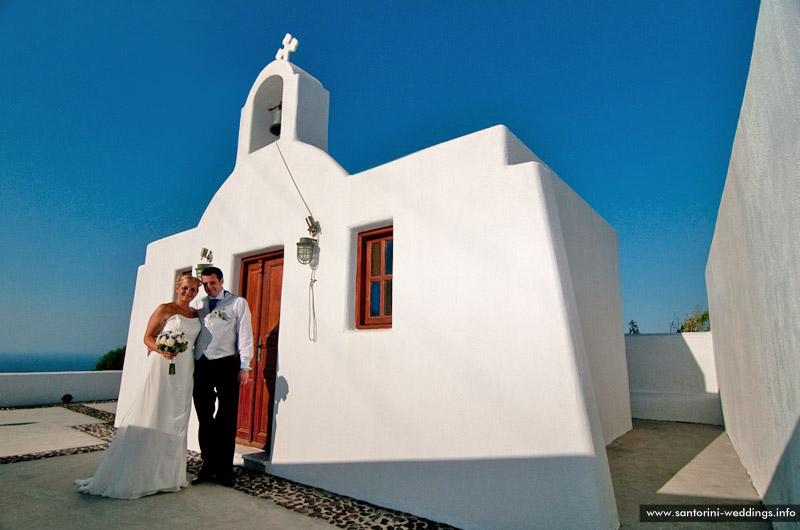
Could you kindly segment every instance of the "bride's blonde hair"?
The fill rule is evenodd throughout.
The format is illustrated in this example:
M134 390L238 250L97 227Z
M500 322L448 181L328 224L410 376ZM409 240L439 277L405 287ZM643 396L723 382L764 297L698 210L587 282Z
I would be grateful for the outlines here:
M175 288L185 282L192 282L199 288L201 284L200 280L190 274L184 274L176 278L175 284Z

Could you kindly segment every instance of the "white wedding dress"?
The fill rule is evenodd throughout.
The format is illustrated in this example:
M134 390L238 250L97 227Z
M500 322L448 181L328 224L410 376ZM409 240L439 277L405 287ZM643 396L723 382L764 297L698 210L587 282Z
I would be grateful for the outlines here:
M75 481L82 493L122 499L133 499L163 491L177 491L188 485L186 476L187 430L191 409L194 364L193 347L202 326L198 318L190 318L175 314L166 321L163 330L175 330L184 332L190 348L175 357L175 375L168 375L169 361L159 354L151 353L147 359L147 371L133 404L120 420L119 427L94 476L90 479Z

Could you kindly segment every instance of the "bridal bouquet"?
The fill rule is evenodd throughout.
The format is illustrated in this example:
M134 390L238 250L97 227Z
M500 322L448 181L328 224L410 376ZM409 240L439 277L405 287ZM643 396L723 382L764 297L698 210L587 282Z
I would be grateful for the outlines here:
M184 333L179 331L162 331L156 339L157 350L177 354L183 352L188 348L188 341L186 338ZM168 375L175 375L175 368L174 359L170 359L169 363Z

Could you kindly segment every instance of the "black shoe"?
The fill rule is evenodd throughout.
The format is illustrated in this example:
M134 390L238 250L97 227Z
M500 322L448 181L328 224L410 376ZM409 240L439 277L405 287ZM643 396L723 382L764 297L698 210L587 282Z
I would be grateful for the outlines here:
M234 481L232 475L217 475L214 481L218 484L222 486L229 487L234 487Z
M201 469L197 476L191 481L192 485L196 485L214 480L213 473L206 471Z

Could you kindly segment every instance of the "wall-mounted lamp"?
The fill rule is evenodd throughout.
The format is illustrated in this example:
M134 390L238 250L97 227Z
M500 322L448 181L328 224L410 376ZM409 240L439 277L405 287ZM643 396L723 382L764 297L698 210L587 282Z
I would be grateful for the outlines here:
M313 237L316 236L319 230L316 220L314 218L312 214L306 217L307 228L309 235Z
M314 247L316 243L315 239L308 237L301 237L297 245L297 258L300 263L305 265L310 263L313 258L314 252Z
M308 232L311 237L302 237L297 244L297 257L299 262L305 265L310 263L314 256L314 247L318 241L312 237L317 235L319 230L318 225L312 214L306 217L307 228Z
M201 252L201 257L206 263L199 263L195 268L196 277L201 279L202 272L208 267L212 266L213 256L213 252L206 248L203 248Z

